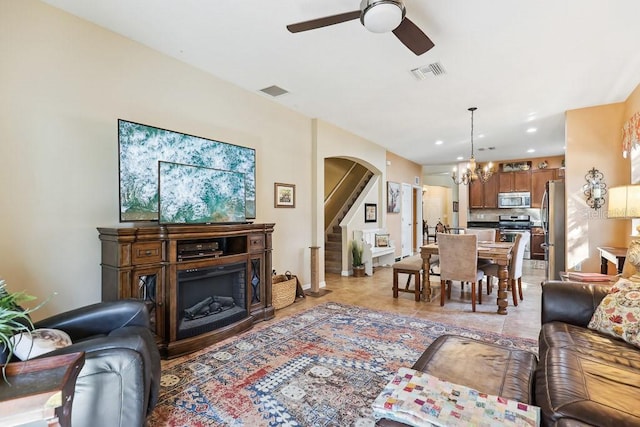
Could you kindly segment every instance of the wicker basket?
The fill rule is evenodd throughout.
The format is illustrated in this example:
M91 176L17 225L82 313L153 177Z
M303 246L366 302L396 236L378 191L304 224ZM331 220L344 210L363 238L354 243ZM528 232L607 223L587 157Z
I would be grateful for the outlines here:
M297 286L297 281L296 276L291 276L291 279L287 279L287 275L274 275L272 278L272 304L275 309L280 309L289 306L295 301Z

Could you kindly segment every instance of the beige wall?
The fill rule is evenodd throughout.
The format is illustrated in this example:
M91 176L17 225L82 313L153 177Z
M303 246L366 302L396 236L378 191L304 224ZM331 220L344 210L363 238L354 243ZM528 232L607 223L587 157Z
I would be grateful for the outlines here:
M625 103L625 109L623 121L626 122L635 114L640 111L640 83L631 94L630 94ZM629 161L631 162L631 178L629 183L640 184L640 148L637 148L632 151ZM632 234L634 234L634 238L639 232L635 230L640 230L640 219L635 219L630 222L632 222L631 229L628 228L627 247L632 238Z
M595 211L586 207L581 186L585 183L584 176L591 167L595 167L604 173L606 183L608 188L631 183L632 170L631 159L622 158L621 132L622 126L635 112L640 111L640 84L624 102L568 111L566 125L567 149L567 168L566 172L567 190L567 221L569 231L567 235L567 267L571 268L580 263L583 271L599 271L598 246L627 247L631 239L632 225L630 220L606 219L606 208ZM635 149L635 163L640 159ZM633 165L633 169L640 168L640 165Z
M625 122L634 114L640 110L640 83L629 96L625 102L625 107L623 120Z
M325 200L337 186L354 164L354 161L337 158L331 158L329 161L325 161L324 188L324 196Z
M567 111L566 116L566 169L565 174L567 206L567 269L571 270L577 267L584 271L599 272L600 260L597 246L623 247L626 243L626 220L608 220L606 206L597 211L587 206L582 185L586 184L585 175L593 166L604 174L604 181L608 188L629 183L629 163L622 158L620 131L625 107L624 103L606 105Z
M386 179L393 182L409 184L413 187L418 186L421 193L422 187L422 166L416 163L403 158L391 152L386 152L386 158L387 162L386 169ZM387 213L386 227L392 240L394 240L396 248L396 257L401 256L401 244L402 240L401 227L401 213ZM386 183L385 185L384 210L386 212ZM421 224L423 218L418 218L418 223ZM416 184L416 177L418 181Z
M426 220L429 227L435 227L439 220L444 224L453 227L455 223L454 218L452 199L452 188L450 187L427 185L423 185L423 200L424 205L423 218Z
M0 158L2 162L0 169L0 277L5 278L11 290L25 290L41 298L57 292L49 303L35 314L36 319L53 313L99 301L101 292L100 275L100 247L96 226L118 226L118 176L117 119L121 118L257 149L257 222L275 222L273 265L279 271L290 270L298 274L305 284L310 282L309 246L322 243L323 157L350 156L364 158L384 173L386 152L382 147L279 106L264 95L248 92L97 26L34 0L0 2ZM273 199L273 182L296 184L296 209L275 209Z

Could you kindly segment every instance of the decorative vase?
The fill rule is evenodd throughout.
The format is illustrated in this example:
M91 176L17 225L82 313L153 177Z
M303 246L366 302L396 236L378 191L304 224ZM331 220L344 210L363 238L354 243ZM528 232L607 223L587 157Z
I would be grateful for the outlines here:
M365 270L363 265L359 266L354 266L353 269L353 276L356 277L364 277L365 275Z

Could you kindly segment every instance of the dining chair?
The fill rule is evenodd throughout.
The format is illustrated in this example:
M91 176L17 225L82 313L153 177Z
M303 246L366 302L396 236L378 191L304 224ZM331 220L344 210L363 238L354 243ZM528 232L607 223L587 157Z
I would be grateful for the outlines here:
M526 231L516 235L514 243L514 248L511 261L509 267L509 273L508 277L512 292L513 302L514 306L518 306L518 298L523 301L522 280L523 264L525 249L526 245L530 238L530 233ZM498 265L494 264L489 265L484 265L479 267L487 277L488 287L492 280L492 278L498 276Z
M464 231L465 234L474 234L478 236L478 241L481 242L488 241L492 242L496 241L496 236L497 234L496 229L482 228L466 228ZM490 260L479 260L478 264L478 268L481 269L484 267L495 264ZM488 280L486 292L488 296L492 290L492 283Z
M440 221L438 221L438 222L434 227L434 231L435 237L434 242L437 242L438 234L444 233L448 233L447 227Z
M471 285L471 293L472 311L476 312L476 283L479 283L481 288L482 280L484 273L477 268L478 254L477 250L478 244L478 237L474 234L452 234L440 233L437 235L440 269L441 297L440 305L444 307L445 299L445 290L449 299L450 298L452 281L469 282Z
M482 242L483 241L488 241L495 242L496 236L496 229L489 229L471 228L467 228L464 230L464 234L474 234L478 236L478 241Z
M423 227L424 235L426 240L426 244L433 243L437 242L436 241L436 231L435 227L430 227L426 221L423 221Z

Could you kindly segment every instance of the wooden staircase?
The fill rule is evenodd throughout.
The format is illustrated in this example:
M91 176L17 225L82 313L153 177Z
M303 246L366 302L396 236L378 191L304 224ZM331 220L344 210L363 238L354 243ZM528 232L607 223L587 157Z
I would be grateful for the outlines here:
M342 230L340 226L333 226L331 231L325 233L325 247L324 251L325 259L325 272L341 274L342 268Z
M342 229L339 225L351 208L373 176L372 171L366 171L366 173L360 181L358 185L353 189L350 196L342 209L330 223L330 225L325 232L325 243L324 247L325 263L325 272L340 274L342 273L342 257L343 253L342 242Z

